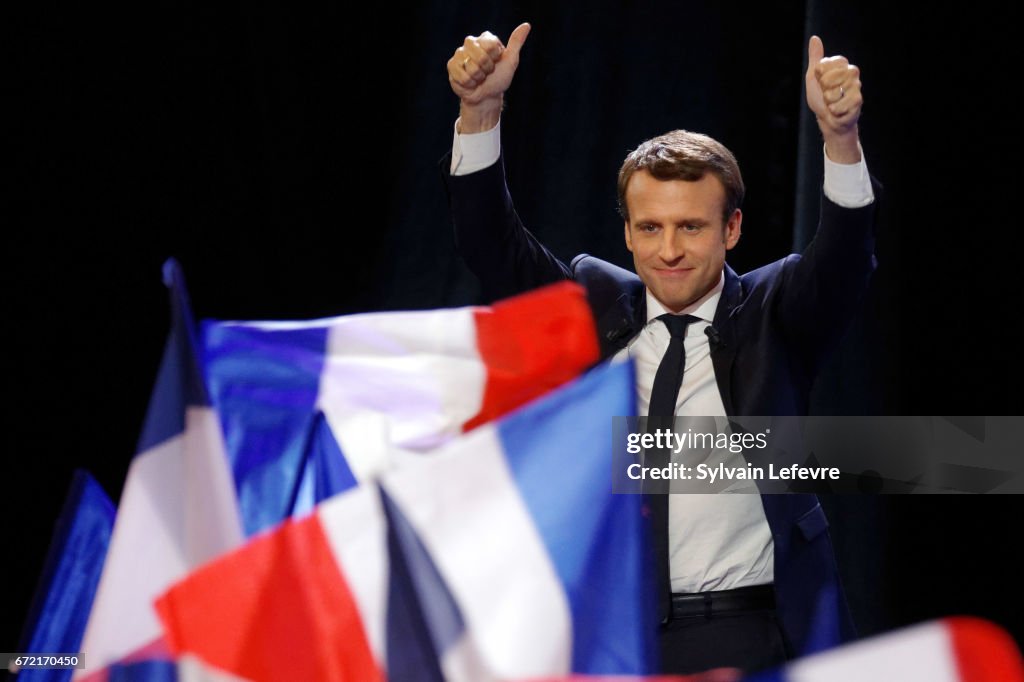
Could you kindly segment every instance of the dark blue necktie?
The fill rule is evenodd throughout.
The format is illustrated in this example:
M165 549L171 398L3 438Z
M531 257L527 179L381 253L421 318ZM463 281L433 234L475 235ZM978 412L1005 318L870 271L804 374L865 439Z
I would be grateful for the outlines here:
M667 326L671 337L669 345L658 367L652 389L648 412L647 431L652 433L659 429L672 429L676 405L685 367L685 353L684 342L688 325L700 319L690 315L663 314L657 318ZM657 487L644 487L649 493L647 500L651 515L651 525L659 604L659 622L664 623L668 621L671 613L671 582L668 547L668 531L669 481L656 481ZM645 463L650 467L664 467L669 464L671 449L653 449L645 453Z

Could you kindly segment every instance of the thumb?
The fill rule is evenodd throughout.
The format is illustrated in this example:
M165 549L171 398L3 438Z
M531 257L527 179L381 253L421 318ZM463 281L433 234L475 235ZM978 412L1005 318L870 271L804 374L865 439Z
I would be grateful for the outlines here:
M809 70L813 69L815 65L823 59L824 55L824 49L822 39L816 35L812 35L808 44L808 66Z
M509 38L506 47L506 51L511 52L511 56L518 59L520 51L531 29L531 24L523 22L512 33Z

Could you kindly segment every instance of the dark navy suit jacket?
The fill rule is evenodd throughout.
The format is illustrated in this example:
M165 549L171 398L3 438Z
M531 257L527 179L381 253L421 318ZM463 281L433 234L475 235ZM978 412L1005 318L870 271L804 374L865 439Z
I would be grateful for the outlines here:
M718 338L712 338L712 363L725 410L728 416L806 415L811 384L824 355L839 339L861 301L876 263L873 253L876 202L857 210L840 207L822 195L820 223L816 236L801 256L795 254L740 276L726 264L724 287L713 322ZM516 213L506 186L503 161L465 176L450 176L450 153L439 162L454 222L457 247L470 269L478 276L488 299L501 298L567 278L585 286L600 337L602 358L609 358L628 343L646 324L645 286L635 274L583 253L567 265L556 258L525 228ZM809 494L762 494L762 501L774 543L776 596L780 621L795 655L803 655L832 646L855 636L832 553L827 520L816 497ZM876 200L882 189L875 184Z

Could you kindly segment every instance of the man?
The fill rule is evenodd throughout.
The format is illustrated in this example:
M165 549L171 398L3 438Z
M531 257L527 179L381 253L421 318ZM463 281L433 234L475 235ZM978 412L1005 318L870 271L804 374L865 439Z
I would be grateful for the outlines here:
M806 413L811 382L825 352L836 342L862 297L875 265L873 253L874 192L861 152L857 126L863 101L858 69L842 57L825 58L821 39L812 36L808 47L807 100L824 138L825 181L820 229L808 249L739 277L724 261L741 236L743 183L733 154L710 137L678 130L643 143L627 157L619 174L618 192L627 249L633 254L636 275L584 254L567 265L555 258L521 224L506 188L500 154L500 111L530 27L522 23L511 35L506 48L495 35L469 36L447 63L449 82L461 101L452 154L441 161L459 250L489 297L505 296L565 278L583 283L595 313L603 357L632 357L636 362L639 413L663 416L782 415ZM652 495L652 525L660 587L660 638L664 671L683 673L722 666L756 670L835 644L854 635L837 577L823 511L813 495Z

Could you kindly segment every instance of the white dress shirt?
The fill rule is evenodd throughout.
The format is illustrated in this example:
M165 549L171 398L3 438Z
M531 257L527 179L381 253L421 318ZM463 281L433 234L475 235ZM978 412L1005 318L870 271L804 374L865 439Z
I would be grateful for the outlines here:
M772 539L759 494L672 494L669 503L669 551L671 587L675 594L727 589L773 582L774 556ZM676 416L725 417L725 411L714 373L709 339L704 331L712 323L724 284L724 271L717 285L703 297L678 313L693 315L701 320L688 326L685 339L685 371L676 404ZM656 317L668 312L648 289L646 293L647 322L644 327L611 361L631 358L635 361L638 416L647 414L656 371L670 341L669 329ZM849 209L873 203L874 197L863 153L861 162L849 165L833 163L824 155L824 193L833 202ZM451 175L465 175L493 165L500 157L500 122L491 130L473 134L459 134L456 120L452 154Z
M672 593L687 593L727 589L773 582L774 555L772 539L759 494L697 494L670 494L668 516L668 547ZM699 321L688 325L684 342L685 368L674 414L680 417L724 417L726 413L714 372L709 339L704 330L712 324L724 284L724 272L715 287L703 297L679 312L697 317ZM647 415L656 372L671 340L668 327L656 318L668 312L648 289L646 293L647 321L645 326L612 361L632 358L635 364L638 415ZM727 459L727 466L736 466L735 456L716 450L709 459ZM697 462L687 457L687 466L695 466Z

